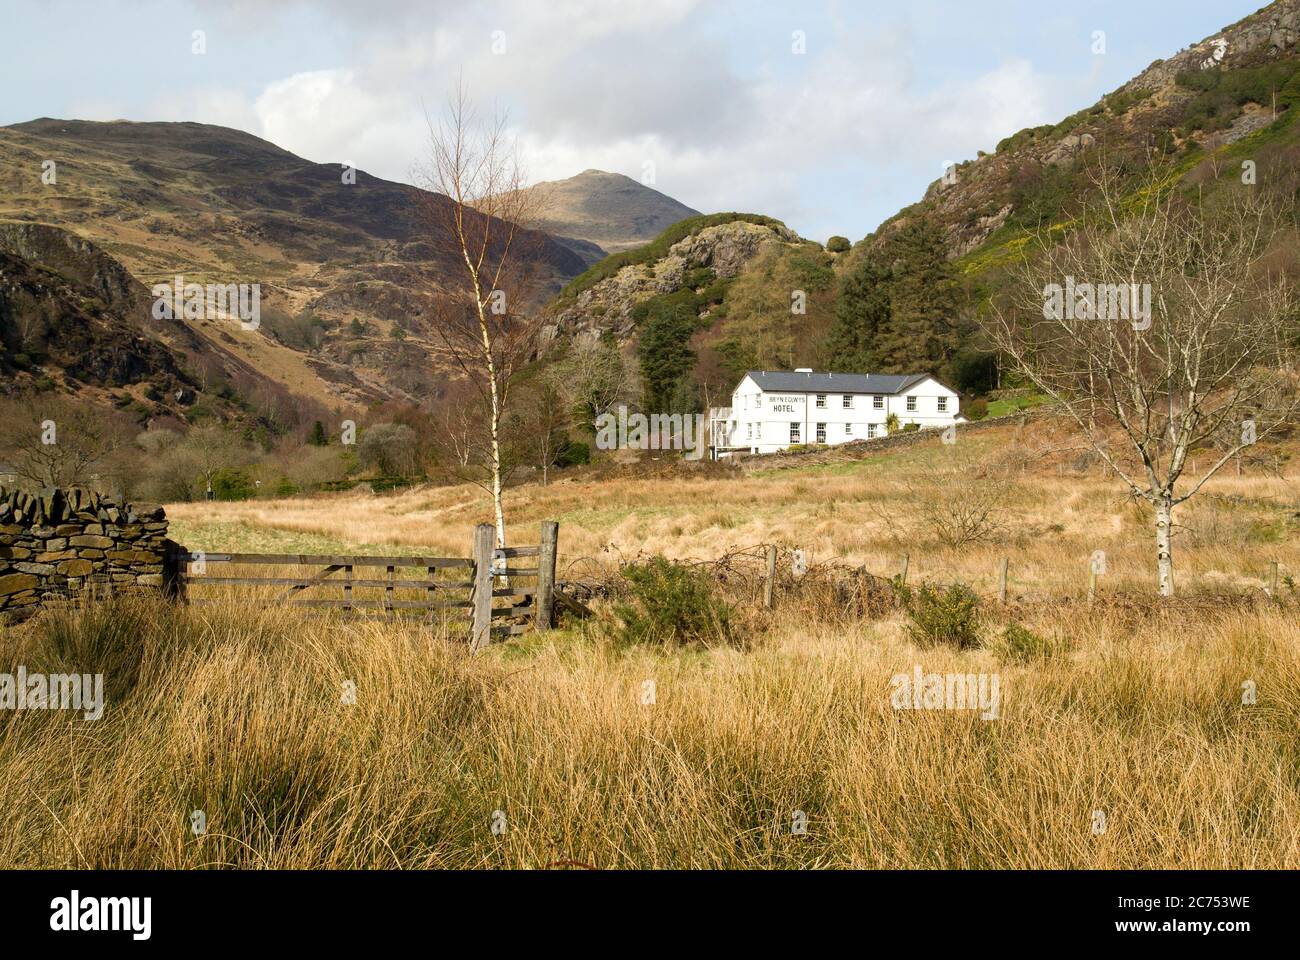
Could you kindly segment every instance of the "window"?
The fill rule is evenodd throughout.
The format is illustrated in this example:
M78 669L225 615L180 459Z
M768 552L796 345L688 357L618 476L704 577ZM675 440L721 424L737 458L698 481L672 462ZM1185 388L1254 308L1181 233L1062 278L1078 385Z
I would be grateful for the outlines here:
M875 437L875 424L867 424L867 438L870 439Z
M797 422L792 422L790 425L790 443L797 444L801 442L800 429L801 425Z
M937 408L939 412L946 412L947 408L947 397L942 396L937 398Z
M842 399L843 408L850 409L853 407L853 395L845 394Z
M844 432L846 436L850 436L853 432L851 423L844 423Z
M873 409L879 410L884 408L884 397L876 394L873 398Z
M763 395L759 394L754 396L754 406L757 408L761 407L762 396Z
M816 442L823 444L826 442L826 423L816 423Z
M817 408L825 408L827 405L827 395L823 394L817 394L815 403Z
M917 408L917 398L914 396L908 396L906 399L906 410L909 412L915 412Z
M747 439L752 441L754 432L754 423L747 423Z

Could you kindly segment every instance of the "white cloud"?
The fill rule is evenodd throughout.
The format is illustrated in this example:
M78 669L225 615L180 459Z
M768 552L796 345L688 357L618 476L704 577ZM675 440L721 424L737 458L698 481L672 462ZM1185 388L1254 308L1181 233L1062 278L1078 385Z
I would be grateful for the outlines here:
M385 17L371 24L351 2L332 8L358 31L351 63L291 74L268 84L251 99L221 90L194 104L198 119L239 124L287 149L318 162L351 162L378 176L406 180L426 150L425 107L436 113L460 76L483 107L508 106L529 174L536 180L564 178L590 167L615 170L640 179L647 163L655 164L656 188L702 210L738 209L773 214L817 238L832 230L859 236L876 225L862 220L876 181L912 185L913 198L950 162L970 157L1016 129L1048 119L1048 81L1025 59L1010 59L972 79L936 87L917 83L922 66L909 31L884 29L817 40L807 57L792 62L770 34L745 38L742 29L706 30L698 0L629 4L582 0L546 5L515 0L487 8L438 7L422 18L419 5L388 4ZM506 53L492 53L492 29L505 30ZM900 205L896 198L870 208L878 220Z

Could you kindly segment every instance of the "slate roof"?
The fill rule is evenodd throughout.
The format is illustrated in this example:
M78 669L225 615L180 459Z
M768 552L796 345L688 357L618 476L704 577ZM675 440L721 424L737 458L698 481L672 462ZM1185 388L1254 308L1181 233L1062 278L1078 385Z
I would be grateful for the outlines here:
M882 374L858 374L829 372L759 371L751 370L746 373L764 392L789 392L891 394L896 394L928 378L929 374L890 375Z

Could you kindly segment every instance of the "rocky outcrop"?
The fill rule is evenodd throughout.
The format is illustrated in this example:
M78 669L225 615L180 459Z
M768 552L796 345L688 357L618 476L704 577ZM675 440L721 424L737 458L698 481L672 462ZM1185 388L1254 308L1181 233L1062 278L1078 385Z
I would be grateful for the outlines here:
M34 612L42 603L97 591L106 593L145 589L174 594L180 581L174 556L182 550L166 538L168 524L162 507L148 504L125 505L88 490L51 488L38 495L0 489L0 616L19 619Z
M1023 212L1034 209L1031 202L1036 183L1060 183L1073 171L1133 144L1163 144L1167 152L1198 147L1211 151L1237 141L1271 124L1276 116L1273 103L1244 104L1227 129L1210 132L1189 131L1184 127L1187 109L1201 93L1197 88L1177 82L1180 75L1202 71L1228 72L1254 68L1286 58L1295 58L1300 40L1300 0L1280 0L1151 66L1096 104L1056 124L1022 130L1000 143L997 150L951 167L947 175L931 183L921 201L889 221L868 240L876 244L920 214L932 219L946 232L950 258L960 257L978 249L1009 220L1016 223Z
M702 229L670 246L665 256L652 262L631 264L580 293L571 301L559 301L544 335L547 339L597 337L607 328L622 340L632 335L632 311L638 303L653 296L674 292L684 287L689 272L701 268L709 268L719 280L735 277L755 258L772 247L802 243L801 238L793 231L779 224L763 224L735 220Z
M1274 58L1291 51L1300 35L1300 0L1280 0L1167 59L1155 63L1126 86L1138 89L1157 90L1174 83L1178 73L1192 69L1230 68L1243 62L1253 62Z

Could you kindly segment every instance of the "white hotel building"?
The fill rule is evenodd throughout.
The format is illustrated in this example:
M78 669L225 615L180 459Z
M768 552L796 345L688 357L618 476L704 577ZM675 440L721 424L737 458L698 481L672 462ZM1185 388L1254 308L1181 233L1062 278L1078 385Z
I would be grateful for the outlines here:
M896 414L899 426L916 422L921 428L944 427L966 419L958 413L958 394L928 374L900 375L833 373L801 368L794 371L748 371L732 395L732 407L711 410L711 445L714 458L735 453L772 453L800 444L836 444L885 436L888 417Z

